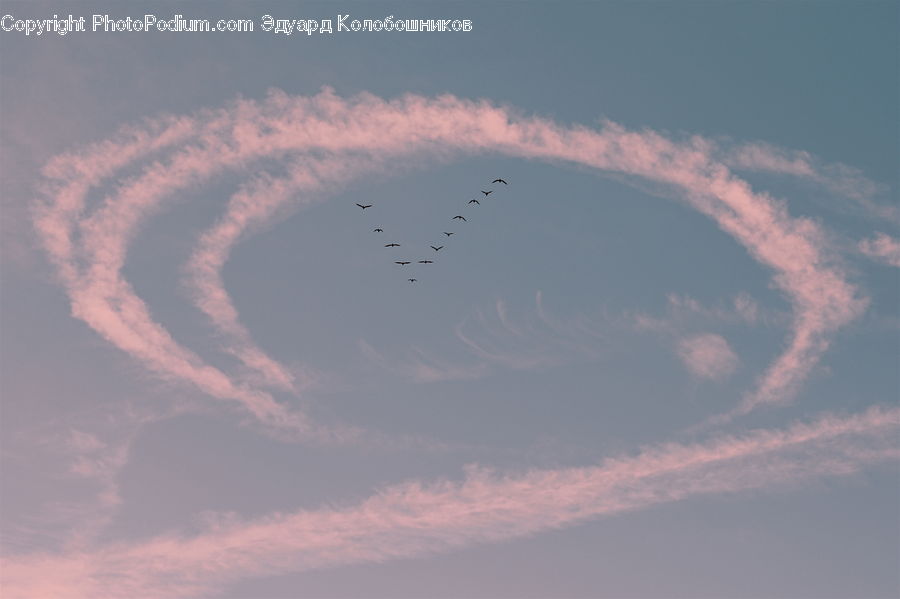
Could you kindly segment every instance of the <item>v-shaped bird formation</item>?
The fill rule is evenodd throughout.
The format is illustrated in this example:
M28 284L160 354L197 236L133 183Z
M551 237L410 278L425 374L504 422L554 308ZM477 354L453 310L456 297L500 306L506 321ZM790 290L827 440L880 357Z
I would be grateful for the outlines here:
M394 264L403 267L413 264L429 265L434 264L434 261L429 259L409 258L411 259L394 260ZM483 195L482 200L475 199L471 199L464 205L468 207L472 205L481 206L481 201L488 199L495 189L480 190ZM402 247L399 242L392 242L384 244L384 248L391 250L394 248ZM468 222L467 218L464 215L458 214L449 219L453 221ZM503 178L498 178L491 182L491 186L496 184L509 185ZM356 205L364 211L374 206L374 204L364 204L356 203ZM435 252L440 252L444 247L444 245L428 245ZM447 241L456 233L452 231L441 231L447 237ZM381 226L373 229L373 233L384 233L384 229ZM416 278L407 278L408 283L414 283L419 280Z

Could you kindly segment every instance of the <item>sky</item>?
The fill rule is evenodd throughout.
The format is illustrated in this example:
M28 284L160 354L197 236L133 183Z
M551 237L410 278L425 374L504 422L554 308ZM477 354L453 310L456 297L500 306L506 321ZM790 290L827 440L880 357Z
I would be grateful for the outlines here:
M21 2L1 0L0 59L0 589L4 597L423 598L886 598L900 595L900 273L898 4L878 1L594 2ZM253 32L91 32L94 16L252 20ZM337 31L338 15L371 20L441 19L471 21L471 32ZM84 15L86 32L25 34L15 22ZM264 18L332 20L333 34L263 31Z

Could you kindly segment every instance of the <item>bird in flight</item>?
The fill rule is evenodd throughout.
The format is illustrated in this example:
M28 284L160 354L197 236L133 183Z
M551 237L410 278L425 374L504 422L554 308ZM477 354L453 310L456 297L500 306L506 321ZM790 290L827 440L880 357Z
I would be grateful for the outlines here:
M418 280L414 278L411 278L407 280L411 283L417 282L416 281Z
M429 264L434 262L430 260L421 260L417 262L421 264Z
M363 210L367 208L372 207L372 205L364 205L357 203L355 204Z
M451 232L444 232L445 235L449 237L453 235L455 233Z
M444 247L445 246L430 246L433 250L438 251Z
M467 221L464 216L458 215L456 216L454 216L453 219L458 219L467 222Z
M402 265L407 265L411 263L410 261L395 261L395 264Z
M480 191L486 196L491 195L489 194L493 193L493 190L487 191L482 191L484 190Z
M480 201L479 201L476 199L472 199L467 203L470 204L474 203L480 205Z
M502 178L498 178L491 182L494 183L503 183L504 185L508 185L508 183L504 180Z
M377 228L372 231L374 232L383 232L383 229L379 228Z
M388 244L387 244L383 247L398 247L401 245L397 243L390 243Z

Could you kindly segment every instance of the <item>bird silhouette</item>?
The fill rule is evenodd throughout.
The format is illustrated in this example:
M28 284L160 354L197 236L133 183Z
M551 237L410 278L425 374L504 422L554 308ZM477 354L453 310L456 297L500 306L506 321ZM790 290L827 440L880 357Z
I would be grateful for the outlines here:
M417 282L417 279L413 278L411 278L407 280L411 283Z
M398 247L401 245L397 243L390 243L388 244L387 244L383 247Z
M455 233L451 232L444 232L445 235L449 237L453 235Z
M364 205L357 203L355 204L363 210L367 208L372 207L372 205Z
M480 205L480 201L477 200L477 199L473 199L469 201L468 204L470 204L474 203Z
M377 228L372 231L374 232L383 232L383 229L379 228Z
M402 265L407 265L411 263L410 261L395 261L395 264Z
M438 251L444 247L445 246L430 246L433 250Z
M505 185L508 185L508 183L504 180L502 178L498 178L491 182L494 183L501 183Z
M467 221L464 216L458 215L456 216L454 216L453 219L458 219L467 222Z
M489 194L493 193L493 190L487 191L482 191L484 190L480 191L486 196L491 195Z
M418 263L423 264L429 264L434 262L430 260L429 260L419 260Z

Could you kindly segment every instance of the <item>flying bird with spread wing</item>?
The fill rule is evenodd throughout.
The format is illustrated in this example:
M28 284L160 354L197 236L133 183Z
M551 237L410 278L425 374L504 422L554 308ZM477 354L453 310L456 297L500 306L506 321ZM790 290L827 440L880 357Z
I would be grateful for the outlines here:
M357 203L355 204L364 210L373 206L372 204L366 205L365 205Z
M487 191L482 190L481 193L482 193L486 196L491 195L489 194L493 193L493 190Z
M398 243L390 243L388 244L387 244L383 247L398 247L401 245Z
M498 178L491 182L493 183L501 183L505 185L508 185L508 183L504 180L502 178Z
M480 205L480 201L476 199L472 199L467 203L470 204L474 203Z
M417 279L413 278L411 278L407 280L411 283L417 282Z
M430 260L429 260L419 260L418 263L423 264L430 264L434 262Z
M407 265L411 263L410 261L395 261L395 264L402 265Z
M448 237L453 236L454 232L442 232Z
M383 229L379 228L377 228L372 231L374 232L383 232Z
M456 216L454 216L453 219L456 219L461 220L467 222L466 218L464 216L458 215Z
M444 246L432 246L434 245L430 246L433 250L437 251L441 250Z

